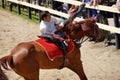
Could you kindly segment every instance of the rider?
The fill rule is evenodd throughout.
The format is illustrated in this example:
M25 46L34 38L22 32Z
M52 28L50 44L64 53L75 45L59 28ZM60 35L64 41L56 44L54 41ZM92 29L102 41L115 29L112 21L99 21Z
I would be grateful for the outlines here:
M50 37L45 40L50 41L54 41L54 42L62 51L64 56L66 54L67 46L67 44L65 40L64 41L65 36L64 35L61 31L61 29L62 29L64 25L63 26L64 20L60 19L56 17L51 16L51 14L47 11L43 11L41 14L41 20L39 28L40 28L41 36L45 36Z
M68 22L73 21L76 16L81 12L85 5L86 4L84 4L80 5L81 6L77 9L79 10L77 11L68 18L68 20L66 20L66 22L62 20L60 21L59 21L51 16L49 12L47 11L43 11L41 14L41 18L40 27L39 25L41 34L42 36L46 35L45 36L47 35L52 36L50 35L55 36L56 36L60 38L61 39L57 39L55 42L56 45L58 45L58 47L62 50L64 59L64 62L62 66L61 65L61 69L63 67L65 63L66 55L67 44L64 40L65 37L61 31L63 28L64 27L65 28L67 23L70 23ZM61 21L62 23L59 25L58 25Z

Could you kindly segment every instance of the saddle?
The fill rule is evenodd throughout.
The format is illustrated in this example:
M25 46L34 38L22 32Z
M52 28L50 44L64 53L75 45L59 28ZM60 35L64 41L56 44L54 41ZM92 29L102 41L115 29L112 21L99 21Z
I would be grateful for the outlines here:
M46 41L47 42L53 43L57 45L61 50L66 49L67 51L67 47L68 45L66 41L64 41L66 40L56 35L41 35L37 37L42 38L44 38ZM64 52L63 51L63 53L64 53Z
M63 68L65 64L66 60L67 49L68 45L66 41L64 41L66 40L61 37L55 34L53 35L41 35L37 37L42 38L43 38L47 41L46 42L57 44L55 45L62 51L63 55L63 64L59 69Z

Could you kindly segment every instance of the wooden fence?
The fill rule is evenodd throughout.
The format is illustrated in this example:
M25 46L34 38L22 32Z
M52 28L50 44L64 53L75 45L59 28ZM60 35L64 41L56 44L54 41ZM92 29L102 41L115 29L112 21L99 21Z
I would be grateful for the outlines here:
M120 49L120 30L119 26L120 28L119 21L119 16L120 12L116 9L118 8L115 8L107 6L99 5L97 7L89 6L86 2L86 6L85 7L89 9L92 9L90 8L103 11L108 12L109 12L113 13L114 23L116 25L112 26L106 25L105 24L97 23L99 27L100 28L108 31L113 32L115 33L115 37L116 43L115 42L116 48L116 49ZM14 3L18 5L18 13L20 14L21 11L20 8L21 5L28 7L28 15L30 19L31 17L31 8L38 9L36 10L41 11L46 10L53 14L64 17L65 18L69 18L67 17L71 16L65 13L61 12L48 8L44 7L45 6L40 6L40 1L42 0L38 0L38 5L30 4L30 0L28 0L28 4L27 2L24 2L16 0L6 0L12 3ZM64 2L69 4L78 5L78 7L81 3L82 5L82 2L74 0L53 0L55 1ZM82 20L82 19L77 17L75 20L78 21ZM4 0L2 0L2 6L4 9ZM10 6L10 9L12 9L12 6Z

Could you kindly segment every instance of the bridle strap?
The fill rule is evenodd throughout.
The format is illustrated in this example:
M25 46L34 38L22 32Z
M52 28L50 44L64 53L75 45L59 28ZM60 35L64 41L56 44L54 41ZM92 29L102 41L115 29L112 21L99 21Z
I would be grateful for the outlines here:
M86 41L88 40L88 36L85 40L84 38L86 37L82 37L80 44L82 44Z
M73 41L77 44L79 44L80 48L81 46L84 42L88 40L88 36L85 40L84 38L86 37L82 37L81 40L75 40ZM77 42L78 41L80 42Z

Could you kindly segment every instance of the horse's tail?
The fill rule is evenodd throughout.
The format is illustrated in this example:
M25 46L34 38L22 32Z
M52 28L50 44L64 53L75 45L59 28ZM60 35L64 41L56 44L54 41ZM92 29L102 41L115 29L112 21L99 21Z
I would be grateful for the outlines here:
M5 70L9 70L9 68L7 64L10 58L10 56L6 56L0 59L0 80L8 80L8 78L5 74L2 69L3 67Z

